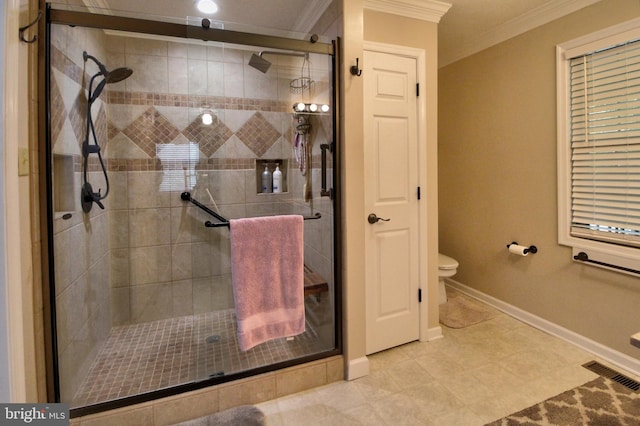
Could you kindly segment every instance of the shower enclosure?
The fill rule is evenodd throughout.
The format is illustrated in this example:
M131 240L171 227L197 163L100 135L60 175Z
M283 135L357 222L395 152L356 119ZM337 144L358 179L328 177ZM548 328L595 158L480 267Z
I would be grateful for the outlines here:
M70 403L73 417L235 379L339 354L339 237L336 119L336 44L231 31L191 18L185 23L153 22L130 16L99 15L79 9L50 6L47 11L47 185L50 258L48 291L51 302L51 374L55 401ZM304 215L305 333L294 337L271 340L246 351L238 349L230 257L230 219L285 214ZM267 169L272 175L277 167L282 174L280 193L263 193L262 174ZM253 55L272 63L259 69L249 65Z

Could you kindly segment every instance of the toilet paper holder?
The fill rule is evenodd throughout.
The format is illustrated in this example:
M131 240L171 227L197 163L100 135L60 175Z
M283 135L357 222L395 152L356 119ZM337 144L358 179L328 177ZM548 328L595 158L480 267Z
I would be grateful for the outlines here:
M533 254L537 253L537 247L534 245L532 245L525 249L524 250L524 254L533 253ZM518 245L518 243L514 241L511 243L506 245L507 249L508 248L512 245Z

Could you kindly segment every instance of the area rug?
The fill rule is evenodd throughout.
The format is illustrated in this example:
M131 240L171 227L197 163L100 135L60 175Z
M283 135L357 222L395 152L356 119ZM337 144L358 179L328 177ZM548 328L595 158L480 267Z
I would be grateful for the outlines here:
M439 319L441 323L450 328L462 328L488 320L496 316L499 313L494 309L480 302L475 301L468 297L456 291L447 289L448 302L439 305Z
M174 426L241 426L261 426L265 424L265 417L263 412L255 406L248 405L244 405L206 416L173 425Z
M640 425L640 394L618 383L603 377L594 380L535 405L491 423L486 426L511 425L519 425L526 424L527 426L548 425L570 426L579 425L605 425L609 426L624 425Z

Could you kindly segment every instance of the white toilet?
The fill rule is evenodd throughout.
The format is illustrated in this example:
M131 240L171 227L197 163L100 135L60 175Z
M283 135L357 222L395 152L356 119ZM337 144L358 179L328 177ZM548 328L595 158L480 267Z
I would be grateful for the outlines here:
M454 259L443 254L439 254L439 268L438 272L439 276L439 303L442 304L447 302L447 298L444 279L448 277L452 277L456 274L459 263Z

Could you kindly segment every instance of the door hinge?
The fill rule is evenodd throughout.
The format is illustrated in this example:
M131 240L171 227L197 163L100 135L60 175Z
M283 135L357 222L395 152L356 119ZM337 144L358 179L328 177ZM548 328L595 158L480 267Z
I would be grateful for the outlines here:
M420 90L419 89L419 83L416 83L416 96L419 97Z
M421 187L418 186L417 189L417 199L420 200L421 198Z
M420 289L418 289L418 302L421 303L422 301L422 290Z

